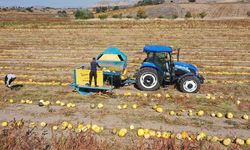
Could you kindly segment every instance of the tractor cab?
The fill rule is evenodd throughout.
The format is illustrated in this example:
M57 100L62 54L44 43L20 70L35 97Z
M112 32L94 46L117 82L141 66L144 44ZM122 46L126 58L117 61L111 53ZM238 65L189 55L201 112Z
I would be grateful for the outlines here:
M144 51L147 55L147 58L145 58L139 71L137 75L136 82L137 87L142 90L149 91L155 90L159 89L161 85L168 83L169 84L177 84L177 87L181 90L179 91L190 93L198 92L201 83L203 83L204 78L200 75L198 73L198 68L194 65L179 61L179 49L178 52L177 57L177 61L173 61L173 52L172 48L168 46L154 45L147 45L144 47Z
M173 80L173 78L171 78L171 74L173 73L174 69L174 64L172 56L172 49L171 47L154 45L144 46L144 52L146 52L147 56L147 57L144 61L142 67L145 66L145 67L149 65L155 66L155 68L157 68L158 73L163 77L162 79L166 81L171 82L170 80Z
M164 70L165 68L166 70L166 64L168 60L169 56L171 56L170 53L160 52L161 53L151 52L147 52L147 58L143 61L146 62L154 62L158 65L159 65L160 68Z

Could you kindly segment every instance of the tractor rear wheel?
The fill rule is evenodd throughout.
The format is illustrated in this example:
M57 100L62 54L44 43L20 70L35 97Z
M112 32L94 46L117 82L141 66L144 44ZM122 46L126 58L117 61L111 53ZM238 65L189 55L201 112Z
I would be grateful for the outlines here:
M145 91L152 91L156 90L160 88L160 83L161 85L160 81L161 81L158 75L158 74L157 70L156 70L152 68L144 67L146 68L142 68L138 73L136 80L136 84L139 89Z
M177 84L178 89L182 92L189 93L197 93L199 91L200 87L200 82L198 78L194 76L188 76L184 77L181 79L180 80Z

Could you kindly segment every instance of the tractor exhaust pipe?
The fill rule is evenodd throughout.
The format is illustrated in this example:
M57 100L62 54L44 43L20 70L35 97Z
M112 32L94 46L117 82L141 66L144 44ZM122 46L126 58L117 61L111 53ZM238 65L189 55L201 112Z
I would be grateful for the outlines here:
M177 48L177 61L179 61L180 52L180 48Z

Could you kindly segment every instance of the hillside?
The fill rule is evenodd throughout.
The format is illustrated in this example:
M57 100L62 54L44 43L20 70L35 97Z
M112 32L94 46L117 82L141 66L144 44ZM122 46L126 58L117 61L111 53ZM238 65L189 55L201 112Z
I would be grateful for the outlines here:
M230 3L245 2L250 2L250 0L196 0L196 3ZM167 2L182 3L187 3L190 1L188 0L164 0Z
M141 8L145 10L149 18L153 18L157 17L162 16L165 18L170 18L174 15L176 15L179 17L184 17L186 13L186 12L190 11L192 14L194 16L202 12L206 12L207 16L205 17L210 18L214 18L235 17L247 17L247 12L250 11L250 3L184 3L178 4L174 3L168 4L170 3L163 3L165 4L146 6L136 7L108 12L104 14L106 14L110 16L122 13L124 17L125 16L136 16L137 11Z
M108 6L125 5L133 5L140 1L143 1L141 0L99 0L101 1L97 2L96 6ZM196 3L229 3L246 2L250 2L250 0L196 0ZM165 0L166 3L189 3L189 0Z

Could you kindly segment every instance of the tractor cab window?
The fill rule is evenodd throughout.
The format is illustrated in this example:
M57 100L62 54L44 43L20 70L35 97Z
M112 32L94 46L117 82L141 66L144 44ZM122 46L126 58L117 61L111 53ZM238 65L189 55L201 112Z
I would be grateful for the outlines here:
M168 54L164 52L160 53L159 52L155 53L156 52L149 52L151 53L147 53L147 58L143 61L146 62L144 61L149 62L153 62L157 64L163 68L163 69L166 68L166 57Z
M171 58L171 54L169 53L164 52L160 53L155 53L155 62L162 67L163 71L164 70L170 71Z
M145 58L143 62L153 62L154 58L153 55L154 57L154 53L147 53L147 57Z
M155 53L155 62L159 64L160 66L164 67L164 65L166 61L165 62L166 54L167 53Z
M159 59L164 59L166 57L166 53L164 52L160 53L155 53L155 56L161 58Z
M162 52L163 53L154 53L150 52L152 53L147 53L147 59L150 60L156 59L160 60L164 60L166 56L166 53Z

